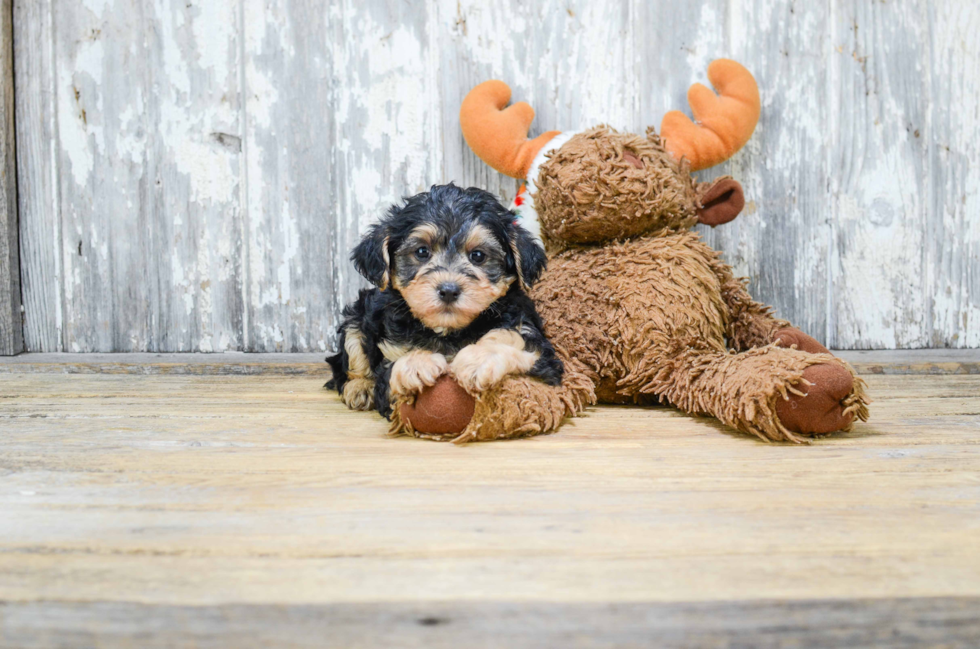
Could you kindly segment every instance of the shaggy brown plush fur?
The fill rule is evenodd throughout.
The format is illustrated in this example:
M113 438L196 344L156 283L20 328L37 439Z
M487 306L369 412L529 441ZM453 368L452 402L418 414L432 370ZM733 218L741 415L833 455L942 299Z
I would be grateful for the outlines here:
M532 436L555 431L566 418L578 413L596 402L592 381L584 374L577 362L566 362L564 377L561 386L553 387L528 377L516 376L506 379L490 391L472 395L476 401L474 413L467 427L459 434L445 434L417 431L401 414L401 404L414 402L415 396L402 397L394 402L389 435L394 436L407 435L439 441L451 441L458 444Z
M548 156L549 161L541 167L535 204L547 206L539 211L543 235L552 249L565 247L571 244L598 243L632 236L665 228L688 229L697 222L698 185L681 165L667 155L657 135L649 129L646 138L600 126L573 137L557 151ZM640 169L623 155L627 152L644 166Z
M772 317L770 309L753 301L716 252L704 244L696 233L688 231L663 231L655 235L606 245L569 249L551 259L551 267L532 293L560 357L579 359L586 374L598 387L598 397L605 402L640 402L645 395L657 396L688 412L711 415L738 429L766 439L800 441L798 436L780 424L775 414L777 400L793 393L806 367L820 363L847 365L835 358L770 345L775 333L788 325Z
M534 198L550 258L548 268L531 293L546 324L546 332L566 366L566 381L557 389L524 379L513 379L478 397L477 409L467 429L455 441L473 441L551 432L567 417L595 400L614 403L665 401L689 413L710 415L736 429L765 440L803 442L808 435L849 428L855 419L867 420L868 412L864 385L849 366L750 297L745 284L691 228L706 210L702 202L718 181L700 184L691 178L687 164L674 161L651 129L644 138L600 126L571 138L541 166ZM394 420L392 431L421 435ZM742 200L740 186L731 203Z

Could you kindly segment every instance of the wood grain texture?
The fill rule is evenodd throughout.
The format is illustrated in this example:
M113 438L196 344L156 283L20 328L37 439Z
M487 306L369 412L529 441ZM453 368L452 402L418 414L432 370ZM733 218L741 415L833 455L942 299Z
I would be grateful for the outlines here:
M932 64L929 71L929 96L933 98L926 143L931 174L928 207L929 225L925 239L927 288L931 307L930 344L935 345L948 344L961 347L980 347L980 218L980 197L977 161L980 157L980 93L977 80L980 76L980 43L974 35L980 30L980 13L974 5L946 2L930 4L929 20Z
M58 191L56 151L59 145L56 114L57 103L53 61L53 19L50 0L14 0L15 27L14 31L16 92L17 160L22 282L24 307L24 335L26 348L31 351L54 352L63 350L63 270L60 195Z
M337 241L338 233L333 227L341 213L336 195L336 132L335 100L339 71L333 57L341 29L329 11L313 11L310 2L286 0L275 2L243 2L244 60L246 183L244 198L247 208L245 237L247 261L244 286L246 303L244 348L256 351L304 351L326 348L322 333L336 327L344 286L340 280L346 269L329 261L346 249L346 241Z
M716 56L740 59L758 77L763 101L762 120L751 142L733 160L701 176L731 174L744 184L749 204L738 221L704 234L750 282L754 295L832 348L980 347L980 125L978 112L980 6L967 0L890 3L802 3L791 0L704 0L668 4L626 0L604 3L435 0L410 6L388 0L319 4L301 0L135 3L131 0L80 3L75 0L16 1L17 99L27 346L31 351L320 351L331 348L341 307L363 283L347 262L348 251L362 230L392 202L441 181L482 186L509 200L516 183L492 171L468 151L458 128L457 106L472 85L492 76L504 79L538 111L532 134L551 128L577 129L601 122L640 132L672 108L686 109L685 92Z
M325 364L323 355L315 353L272 353L250 354L230 352L205 354L173 353L154 354L138 353L93 353L82 355L67 353L32 353L0 360L0 373L113 374L158 375L307 375L327 379L329 370ZM836 352L840 357L849 362L858 374L927 375L980 374L980 350L940 349L923 350L881 350Z
M144 351L157 349L206 351L240 347L241 333L239 174L238 3L212 2L195 5L181 1L152 4L122 0L87 6L68 0L54 3L56 96L59 142L58 154L64 269L63 348L68 351Z
M866 646L909 639L953 646L975 637L980 581L980 490L980 376L869 376L877 415L851 433L817 440L810 446L767 444L667 408L600 407L548 437L464 447L385 437L386 423L373 414L350 412L310 376L136 376L0 373L0 465L5 487L0 494L0 635L9 646L24 638L65 638L64 645L84 643L85 634L107 642L149 634L235 634L256 628L294 628L296 641L316 628L316 615L351 634L399 632L414 640L423 617L447 620L446 633L504 625L503 633L582 633L587 620L618 633L693 633L692 638L767 637L772 642L824 637L826 646Z
M393 647L430 649L468 647L488 649L558 647L571 649L657 646L663 648L711 647L716 648L841 647L886 649L931 647L974 649L980 637L980 598L898 598L894 599L668 603L448 602L268 606L256 605L172 606L111 602L0 603L0 646L21 649L88 646L145 648L191 646L203 649L233 647Z
M62 239L63 281L61 287L64 306L62 328L64 349L70 351L101 349L135 350L131 346L149 335L149 296L151 267L162 261L149 244L151 167L155 162L149 151L146 119L152 109L145 104L154 100L145 84L150 60L145 50L144 17L148 7L137 0L125 0L88 6L72 1L54 0L49 8L53 16L54 52L53 69L56 98L56 117L59 137L55 163L58 169L57 185L61 200L59 226Z
M2 0L0 4L0 356L17 354L23 351L23 319L21 311L21 298L19 248L14 103L14 87L12 5L10 0Z
M862 106L863 110L846 114L836 113L828 125L833 144L830 164L842 172L832 180L836 278L831 306L838 323L840 343L847 347L930 346L930 305L926 276L927 225L929 220L930 165L922 134L929 120L928 76L919 72L930 69L927 4L886 7L878 3L839 2L831 20L831 37L838 50L833 60L835 71L828 92L835 105Z

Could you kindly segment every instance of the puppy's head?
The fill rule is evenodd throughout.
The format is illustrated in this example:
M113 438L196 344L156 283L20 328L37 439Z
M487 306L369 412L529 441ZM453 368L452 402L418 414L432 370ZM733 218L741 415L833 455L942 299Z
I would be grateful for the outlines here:
M417 319L430 328L442 332L464 328L508 291L515 282L524 290L534 283L546 265L544 251L528 232L516 224L514 215L501 205L492 194L476 188L463 189L451 184L432 187L430 191L409 198L404 206L393 206L382 220L371 228L352 254L352 260L360 273L382 290L394 289L400 292Z

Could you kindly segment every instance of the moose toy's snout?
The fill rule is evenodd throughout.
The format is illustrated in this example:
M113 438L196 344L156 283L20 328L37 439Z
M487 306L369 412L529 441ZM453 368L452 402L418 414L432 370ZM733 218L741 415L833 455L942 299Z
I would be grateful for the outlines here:
M700 223L714 227L734 220L744 208L745 202L743 191L740 183L730 178L725 178L715 182L702 196L700 200L701 206L697 210Z

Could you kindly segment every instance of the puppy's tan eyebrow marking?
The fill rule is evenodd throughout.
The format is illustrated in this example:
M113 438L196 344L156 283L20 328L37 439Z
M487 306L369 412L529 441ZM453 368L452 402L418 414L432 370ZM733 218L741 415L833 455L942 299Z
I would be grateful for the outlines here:
M398 249L397 254L402 255L410 254L420 247L424 246L433 249L439 249L444 242L445 238L444 234L436 225L429 223L423 223L412 230L407 236Z
M503 251L500 245L487 227L481 224L476 224L468 231L464 244L464 251L469 252L478 247L489 248L499 252Z
M408 240L417 240L433 245L440 237L441 233L438 227L430 223L423 223L416 227L410 234Z

